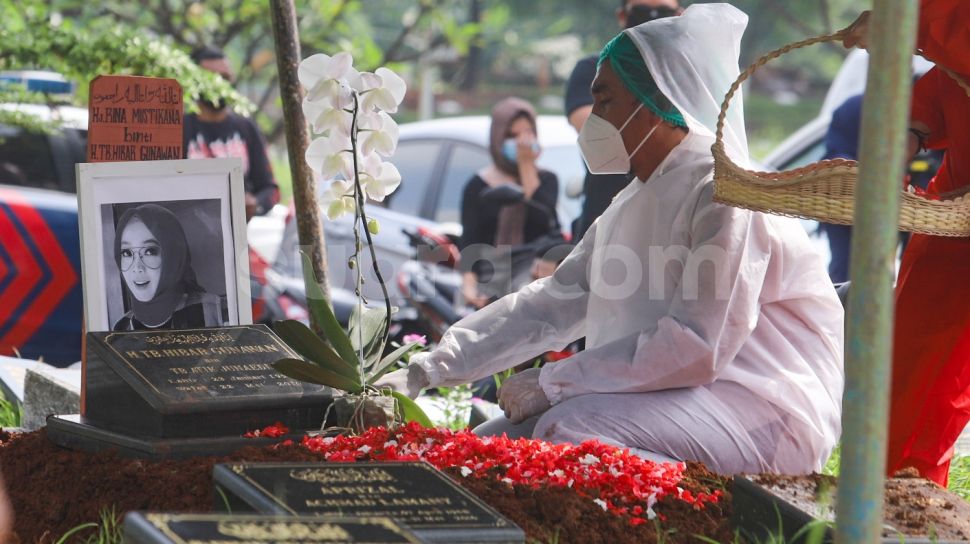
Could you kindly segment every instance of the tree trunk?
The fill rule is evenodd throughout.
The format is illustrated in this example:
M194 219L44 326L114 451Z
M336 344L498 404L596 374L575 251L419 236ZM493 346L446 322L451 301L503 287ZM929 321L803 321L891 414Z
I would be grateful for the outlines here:
M482 49L478 42L481 38L480 32L472 38L465 64L465 72L459 88L464 91L473 91L477 86L482 54ZM469 19L469 23L481 23L481 9L480 0L471 0L470 6Z
M326 253L314 177L305 159L305 153L310 141L306 120L302 107L303 94L297 73L301 57L295 9L293 0L270 0L270 7L277 61L280 91L282 101L286 140L292 177L293 190L300 247L310 256L316 281L321 287L327 298L330 298L326 265ZM318 324L313 323L314 329L319 330ZM308 282L315 278L304 278Z

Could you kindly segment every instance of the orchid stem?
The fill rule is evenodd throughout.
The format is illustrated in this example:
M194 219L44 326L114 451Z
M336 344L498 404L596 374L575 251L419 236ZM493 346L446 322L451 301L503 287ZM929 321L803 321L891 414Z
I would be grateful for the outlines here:
M353 93L354 104L352 117L351 138L353 153L355 196L357 202L355 224L358 220L363 228L369 251L371 255L373 268L384 298L386 310L384 330L381 338L378 353L383 354L389 335L391 323L391 305L386 283L380 271L371 233L367 224L368 220L365 210L365 203L364 194L360 182L358 164L357 143L359 104L359 97L357 92ZM362 272L360 267L359 250L360 246L359 239L359 226L355 230L356 243L355 252L357 259L357 265L358 283L362 282ZM361 345L361 382L365 383L363 368L365 363L363 352L364 347L362 338L358 341ZM359 318L362 319L362 310L358 310ZM362 336L362 328L359 324L358 331ZM358 285L358 290L362 289Z

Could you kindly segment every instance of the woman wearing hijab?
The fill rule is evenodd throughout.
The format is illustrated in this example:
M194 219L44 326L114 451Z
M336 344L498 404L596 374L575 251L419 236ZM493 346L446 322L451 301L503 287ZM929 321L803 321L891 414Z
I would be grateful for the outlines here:
M124 212L118 221L114 248L116 262L123 278L129 310L114 324L113 330L120 331L162 329L186 329L222 325L224 321L220 297L207 293L197 282L192 268L187 239L178 218L166 208L155 204L142 204Z
M490 283L499 291L503 290L497 277L492 278L494 261L488 257L496 255L485 249L520 246L547 235L558 234L558 225L553 227L558 194L558 181L554 173L538 169L536 162L540 152L537 142L536 114L532 106L522 99L511 97L498 102L493 108L490 131L489 149L494 163L480 171L467 183L463 194L461 208L462 236L458 247L462 252L461 267L463 274L462 296L467 303L479 308L488 303L491 295L508 293L508 289L500 293L483 293L478 286ZM486 189L512 183L520 187L526 200L530 200L539 206L530 206L524 202L508 205L485 201L480 197ZM542 210L548 210L552 218Z
M953 238L914 234L903 255L897 280L893 366L887 469L890 475L905 467L915 467L922 476L946 486L955 442L970 420L970 295L970 238ZM946 149L943 164L927 188L927 194L936 195L967 190L970 178L970 98L953 76L940 69L941 65L966 82L970 82L970 3L963 0L920 0L917 46L926 58L938 64L918 80L913 90L911 152L922 146L931 149ZM867 45L869 12L865 12L853 25L845 41L846 47Z
M635 176L551 277L539 280L453 325L433 351L413 356L410 365L377 383L415 396L422 387L457 385L495 372L547 350L556 350L585 335L587 349L552 365L516 374L504 382L499 399L507 418L497 418L476 429L480 433L506 432L559 442L578 443L591 438L626 448L644 457L662 461L699 460L720 473L757 472L807 473L820 470L839 437L843 368L843 311L823 264L798 222L713 203L713 131L724 94L738 75L738 55L747 17L729 4L693 4L682 16L653 21L623 32L604 48L593 87L594 107L580 134L581 150L592 173L634 172ZM731 159L745 165L748 159L741 100L734 101L725 118L724 146Z

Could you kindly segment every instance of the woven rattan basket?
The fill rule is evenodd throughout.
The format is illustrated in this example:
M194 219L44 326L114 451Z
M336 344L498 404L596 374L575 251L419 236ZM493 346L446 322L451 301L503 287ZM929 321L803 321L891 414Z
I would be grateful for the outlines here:
M855 187L858 176L858 162L839 159L821 161L797 169L781 172L760 172L744 169L733 162L726 153L723 138L723 128L730 101L743 82L765 63L792 50L827 41L841 40L845 31L813 38L785 46L762 57L743 72L733 84L724 99L718 121L716 142L712 148L715 166L715 200L728 205L774 214L816 220L828 223L849 224L853 222ZM901 190L900 230L941 236L962 237L970 236L970 196L967 191L930 198ZM970 94L970 87L955 73L940 67L952 77Z

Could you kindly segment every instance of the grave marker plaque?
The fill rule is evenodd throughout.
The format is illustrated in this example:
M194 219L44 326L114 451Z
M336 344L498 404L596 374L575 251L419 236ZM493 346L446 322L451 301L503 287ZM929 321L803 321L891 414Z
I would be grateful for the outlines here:
M57 416L48 419L48 435L52 441L66 447L99 450L112 444L127 454L157 458L161 457L226 453L247 445L258 445L259 441L244 439L243 433L279 422L295 431L319 429L332 398L332 390L328 387L296 381L277 372L270 364L284 357L298 357L265 325L241 325L229 327L182 330L113 332L89 332L86 336L86 413L82 416Z
M243 325L232 327L162 331L88 332L87 405L86 417L114 430L160 437L200 437L225 434L238 434L279 421L295 430L320 425L331 396L330 390L322 386L296 381L277 372L270 364L282 358L299 357L264 325Z
M352 544L410 544L423 542L414 533L388 518L325 517L305 519L283 518L272 516L245 516L222 514L180 514L132 512L126 515L123 527L124 542L128 544L225 544L236 543L265 544L270 542L278 544L314 544L329 543Z
M264 514L300 516L311 515L342 515L390 517L408 526L420 537L430 542L455 543L524 543L524 533L495 510L427 463L390 463L341 463L233 464L216 466L213 475L217 486L228 500L228 505L220 499L215 502L216 507L230 508L234 511L254 510Z

